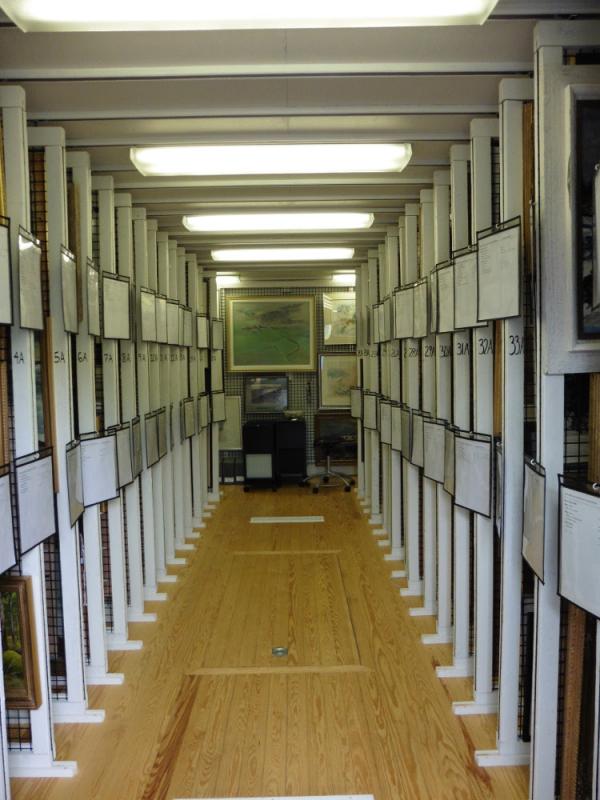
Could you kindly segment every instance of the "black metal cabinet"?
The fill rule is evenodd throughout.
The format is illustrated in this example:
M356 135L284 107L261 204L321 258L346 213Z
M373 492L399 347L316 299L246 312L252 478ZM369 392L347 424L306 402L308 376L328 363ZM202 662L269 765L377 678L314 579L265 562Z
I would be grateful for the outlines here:
M243 439L246 488L255 485L270 485L274 487L280 482L286 480L302 480L306 474L306 426L304 420L280 420L278 421L268 421L246 422L243 427Z
M306 475L306 426L304 420L286 420L276 422L276 430L275 434L277 474L280 480L302 480Z

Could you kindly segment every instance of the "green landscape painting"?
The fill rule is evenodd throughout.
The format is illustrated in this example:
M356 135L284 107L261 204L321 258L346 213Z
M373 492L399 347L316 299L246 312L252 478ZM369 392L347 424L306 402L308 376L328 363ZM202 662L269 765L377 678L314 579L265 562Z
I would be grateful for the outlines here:
M315 340L315 297L292 297L241 297L227 298L227 329L229 364L229 371L271 372L276 371L308 371L316 369Z

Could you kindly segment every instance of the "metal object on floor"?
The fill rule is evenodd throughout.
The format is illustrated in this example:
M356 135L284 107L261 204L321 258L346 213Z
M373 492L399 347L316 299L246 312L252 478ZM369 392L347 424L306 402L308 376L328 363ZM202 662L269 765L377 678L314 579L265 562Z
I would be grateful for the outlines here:
M355 480L346 477L340 473L331 468L331 454L328 450L326 457L326 465L325 470L322 474L315 476L309 476L302 481L301 485L308 485L312 487L312 492L316 494L320 488L334 488L343 486L345 492L350 492ZM316 484L312 482L316 480Z

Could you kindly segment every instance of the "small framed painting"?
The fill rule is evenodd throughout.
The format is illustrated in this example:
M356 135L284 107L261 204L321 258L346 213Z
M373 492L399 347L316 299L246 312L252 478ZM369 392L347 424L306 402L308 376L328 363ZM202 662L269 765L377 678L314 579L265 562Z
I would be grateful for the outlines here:
M38 709L41 703L39 674L37 670L34 634L33 604L31 578L20 576L4 576L0 581L0 608L2 639L2 651L6 707L10 709Z
M351 388L357 385L357 359L354 353L346 354L322 354L320 358L319 371L320 409L351 409Z
M356 301L354 292L336 292L323 294L323 311L324 345L356 345Z

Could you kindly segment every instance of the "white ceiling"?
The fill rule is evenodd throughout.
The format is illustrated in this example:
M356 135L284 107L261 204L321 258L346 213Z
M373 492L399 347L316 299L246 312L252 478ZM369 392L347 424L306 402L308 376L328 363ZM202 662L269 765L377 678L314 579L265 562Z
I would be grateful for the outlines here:
M193 234L182 227L181 215L192 212L340 208L373 211L376 222L371 230L353 234L279 235L275 242L351 244L356 247L356 262L364 259L367 249L378 244L408 202L418 202L420 190L431 187L434 171L448 167L450 145L468 141L470 119L497 113L498 83L504 77L529 75L532 70L532 35L536 16L598 12L598 2L500 0L492 19L480 27L210 32L25 34L0 20L0 79L25 87L30 124L60 126L66 130L68 147L89 151L95 172L114 175L116 190L131 193L134 204L143 206L160 226L209 266L211 245L265 243L267 236ZM202 178L144 178L131 165L128 154L131 145L190 142L238 142L355 141L410 141L414 154L408 169L397 175L302 176ZM268 275L284 275L277 266L269 267Z

